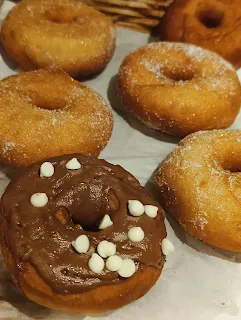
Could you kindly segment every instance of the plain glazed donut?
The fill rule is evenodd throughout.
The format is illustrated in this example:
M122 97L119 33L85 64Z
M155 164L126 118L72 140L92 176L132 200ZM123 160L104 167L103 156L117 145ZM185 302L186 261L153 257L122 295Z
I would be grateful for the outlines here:
M115 32L111 20L106 16L94 9L83 4L77 0L25 0L18 3L10 12L2 25L1 36L1 42L6 52L10 58L18 63L23 69L28 71L51 66L56 66L61 68L74 77L93 74L103 70L112 57L115 49Z
M202 47L212 51L216 52L232 63L237 68L241 67L241 22L240 18L241 14L240 0L185 0L175 0L168 9L161 23L161 39L164 40L191 43Z
M156 181L160 188L161 201L166 212L176 218L182 228L193 236L212 246L235 252L241 252L241 217L240 213L241 209L241 164L240 160L241 156L241 131L217 130L219 131L199 132L191 135L182 140L179 145L162 163L156 175Z
M42 159L67 153L79 152L83 154L89 154L98 155L106 145L111 135L113 126L113 118L110 110L102 97L94 91L74 80L67 74L61 70L50 68L21 74L8 77L0 82L0 161L5 164L15 167L23 167Z
M216 54L192 45L177 43L159 42L161 43L152 43L133 52L126 57L121 65L118 77L118 89L123 107L133 115L145 124L150 127L172 135L181 136L185 136L196 131L226 128L231 125L239 112L241 101L241 90L240 83L235 71L232 66Z
M37 163L22 171L18 177L9 184L1 200L0 225L0 234L2 253L16 285L29 299L50 308L70 312L92 313L101 312L118 308L141 297L155 284L161 273L165 258L161 248L162 241L166 236L166 231L164 223L164 213L162 209L132 175L119 166L112 165L103 160L76 154L52 158L44 163ZM147 205L155 209L156 216L149 216L145 206L142 211L131 211L129 200L135 200L139 206ZM107 257L115 255L120 262L119 266L108 265ZM137 228L144 232L141 238L132 232L132 238L129 231ZM106 246L106 240L115 250L111 252ZM77 245L76 240L83 236L85 240ZM94 266L89 262L94 256L96 260ZM53 169L50 176L46 164ZM45 195L41 200L40 196L36 199L36 195ZM107 224L103 222L107 215Z

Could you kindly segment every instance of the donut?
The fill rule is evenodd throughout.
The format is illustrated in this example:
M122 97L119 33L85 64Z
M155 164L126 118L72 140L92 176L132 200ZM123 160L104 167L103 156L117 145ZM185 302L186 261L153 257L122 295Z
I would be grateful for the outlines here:
M166 241L166 233L163 210L147 191L139 183L132 175L119 166L113 165L94 157L77 154L72 154L52 158L43 163L36 163L25 169L10 183L1 199L0 229L1 233L1 247L4 259L11 273L14 282L26 297L44 306L61 311L88 313L97 313L118 308L141 297L155 284L161 273L165 258L162 248Z
M241 40L240 36L241 32L241 23L240 19L241 13L240 0L230 0L175 0L169 7L161 23L161 27L160 31L162 40L191 43L212 51L216 52L231 63L237 68L241 67Z
M201 130L221 129L226 128L232 124L236 117L239 111L241 102L241 90L240 83L235 71L231 65L216 54L205 50L195 46L179 43L160 42L150 44L139 49L129 54L124 60L120 68L118 76L118 92L124 108L147 126L160 131L173 135L183 137L191 133Z
M112 57L115 49L115 33L113 25L109 18L93 8L87 6L76 0L25 0L20 2L12 9L3 23L0 36L2 45L8 56L25 70L29 71L52 66L56 66L62 69L74 77L85 76L97 73L104 69Z
M0 162L13 167L25 167L32 163L43 159L68 153L78 152L83 154L98 155L106 145L112 133L113 119L111 112L109 108L101 96L91 89L80 83L74 80L67 74L61 70L50 67L48 68L12 76L0 81Z
M213 131L201 131L190 135L181 141L177 147L162 163L156 175L156 180L160 190L160 194L161 202L165 211L176 219L184 230L196 238L214 247L235 252L241 252L241 231L240 233L241 219L240 213L241 207L241 180L240 173L241 167L240 163L241 149L241 130L215 130Z

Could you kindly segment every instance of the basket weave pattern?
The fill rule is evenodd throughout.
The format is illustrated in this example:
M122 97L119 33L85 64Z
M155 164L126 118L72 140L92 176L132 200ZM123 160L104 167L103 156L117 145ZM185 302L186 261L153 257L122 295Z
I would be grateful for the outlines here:
M85 4L90 5L94 7L98 10L110 16L113 21L116 25L133 29L146 32L150 32L154 28L158 26L161 18L172 1L173 0L82 0Z

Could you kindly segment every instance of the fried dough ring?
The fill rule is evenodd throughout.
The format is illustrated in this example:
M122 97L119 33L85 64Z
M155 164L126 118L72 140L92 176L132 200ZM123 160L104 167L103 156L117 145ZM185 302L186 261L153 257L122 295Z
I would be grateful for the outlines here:
M240 160L241 154L241 130L230 131L226 130L218 130L209 132L199 132L191 135L182 140L179 145L162 163L156 175L156 181L160 188L160 194L163 206L167 213L171 214L180 224L182 228L193 236L212 246L235 252L241 252L241 218L240 214L241 206L241 164Z
M74 77L93 74L103 70L112 57L115 49L115 35L114 28L110 19L93 8L87 6L76 0L25 0L18 3L10 12L2 25L1 34L1 41L4 48L9 57L20 65L25 70L29 71L54 65L61 68Z
M159 42L161 43L152 43L133 52L126 57L121 65L118 77L118 89L124 108L141 121L148 126L155 129L169 134L183 137L196 131L226 128L232 124L236 117L239 111L241 102L241 89L239 80L233 67L223 59L216 54L192 45L177 43Z
M10 183L1 199L0 216L0 242L3 256L14 282L26 297L49 308L68 312L95 313L116 309L141 297L154 285L161 273L165 259L161 246L162 241L166 236L163 210L133 176L120 167L109 164L106 161L77 154L73 154L52 158L47 160L54 164L55 171L52 177L40 177L40 169L42 162L34 164L24 170ZM136 272L128 278L119 277L117 272L110 272L106 267L101 273L93 272L88 265L88 261L100 241L107 239L116 245L117 254L124 258L131 258L135 262ZM126 201L130 197L137 197L145 204L157 205L158 213L157 218L151 218L144 214L140 217L129 217ZM113 225L103 230L87 231L81 226L88 220L93 227L106 212L112 217ZM86 253L77 253L71 246L72 241L79 235L87 235L91 245ZM130 241L126 236L129 229L132 225L140 226L146 231L144 240L139 244ZM33 207L30 202L30 195L39 190L45 191L48 195L48 204L44 207ZM66 163L75 156L81 164L80 170L70 171L66 168ZM79 220L73 220L77 213Z
M169 7L162 21L160 30L162 40L190 43L197 45L212 51L216 52L233 64L237 68L241 67L241 47L240 43L241 25L240 19L241 13L240 0L230 0L175 0Z
M89 154L98 155L106 145L111 135L113 126L113 118L110 110L101 96L84 85L74 80L63 71L51 68L25 73L8 77L0 82L0 117L1 121L0 130L0 161L5 164L15 167L24 167L36 161L50 157L68 153L79 152L83 154Z
M151 266L147 266L140 270L126 282L116 285L109 285L96 288L88 292L77 294L60 294L53 292L50 286L43 281L31 264L25 263L23 266L23 271L19 273L18 278L14 278L14 274L16 274L14 262L10 251L6 247L2 246L2 254L6 264L12 275L13 281L27 298L39 304L51 309L56 310L74 313L84 313L88 314L106 312L119 308L136 300L143 296L153 287L160 276L162 271L162 265L160 269Z

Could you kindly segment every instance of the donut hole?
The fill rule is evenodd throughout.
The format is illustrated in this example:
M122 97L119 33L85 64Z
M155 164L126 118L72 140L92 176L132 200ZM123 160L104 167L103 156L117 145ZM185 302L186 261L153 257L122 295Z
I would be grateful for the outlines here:
M76 14L75 12L68 10L58 9L60 10L46 11L45 14L47 20L57 24L67 24L76 22L79 18Z
M231 148L226 147L228 148L227 149L224 154L222 149L223 147L224 146L218 144L218 141L216 147L217 157L217 162L219 165L221 170L227 171L229 173L241 173L241 163L240 158L238 153L232 151L236 148L235 147L233 144Z
M89 232L99 232L99 228L98 227L100 222L104 215L104 213L102 214L97 213L97 220L96 217L95 212L89 212L89 214L88 218L86 214L84 214L82 218L81 214L81 210L80 208L79 214L72 215L71 218L72 222L74 225L78 225L82 227L84 231ZM97 221L98 219L98 223Z
M231 164L229 163L224 164L226 165L222 165L223 170L227 171L231 173L241 173L241 167L240 163L238 164L239 163L234 164L236 163Z
M164 71L164 75L170 79L176 82L181 81L191 81L194 77L194 71L189 69L178 69L174 68L176 69L169 69Z
M46 103L39 103L34 105L37 106L35 107L42 109L49 110L53 110L64 109L65 105L66 104L59 103L61 104L56 103L52 104Z
M95 223L91 224L87 223L88 224L82 223L81 226L84 231L89 232L98 232L100 231L98 227L99 225L99 223ZM80 223L78 222L79 221L72 218L73 225L74 224L80 225ZM101 219L100 220L101 222Z
M30 97L31 101L32 104L38 108L43 109L49 110L53 110L64 109L66 106L66 101L63 100L65 99L60 99L60 98L54 95L51 97L42 97L38 96Z
M102 219L106 214L111 215L118 210L119 206L119 201L112 189L107 190L104 186L94 183L90 185L90 189L86 189L91 193L87 193L82 197L87 201L84 200L79 210L75 210L71 217L73 224L81 225L84 230L88 232L99 232L99 226ZM92 203L89 202L89 199L91 199Z
M212 29L213 28L217 28L221 26L224 15L224 13L220 11L215 10L205 8L207 9L201 10L198 14L198 18L201 24L208 28Z

